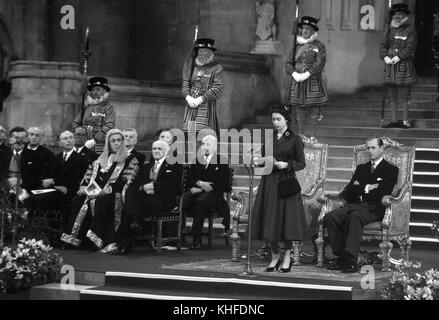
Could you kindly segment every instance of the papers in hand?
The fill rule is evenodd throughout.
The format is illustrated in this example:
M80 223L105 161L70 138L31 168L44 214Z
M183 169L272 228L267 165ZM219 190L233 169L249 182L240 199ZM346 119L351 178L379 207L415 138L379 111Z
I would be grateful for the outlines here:
M49 189L45 189L31 190L31 193L35 195L47 193L54 192L58 191L55 189L51 188Z
M92 179L89 184L85 189L85 191L87 196L92 198L97 197L102 190L100 186Z

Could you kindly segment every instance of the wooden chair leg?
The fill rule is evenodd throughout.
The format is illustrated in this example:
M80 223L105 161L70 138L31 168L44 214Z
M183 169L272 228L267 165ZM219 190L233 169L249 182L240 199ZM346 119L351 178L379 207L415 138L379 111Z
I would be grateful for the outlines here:
M162 224L162 220L158 220L157 223L157 253L161 253L162 241L163 236L162 235L162 229L163 225Z
M383 272L387 272L390 271L390 253L393 247L393 245L390 241L386 240L385 240L379 244L382 256L382 270Z
M208 221L208 248L210 249L212 247L213 233L213 217L211 216L209 216Z
M181 225L181 221L180 219L177 223L177 229L178 227L177 234L177 251L181 251L182 243L182 232Z
M317 249L317 267L323 267L324 253L324 245L323 230L323 226L320 225L319 227L318 236L315 242Z

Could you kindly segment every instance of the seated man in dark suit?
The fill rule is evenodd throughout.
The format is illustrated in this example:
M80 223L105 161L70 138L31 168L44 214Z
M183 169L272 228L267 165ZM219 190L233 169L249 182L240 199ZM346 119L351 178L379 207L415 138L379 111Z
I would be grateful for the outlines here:
M137 137L138 135L136 129L132 128L130 128L123 131L124 137L125 135L125 140L128 153L129 156L135 156L139 163L140 168L141 170L145 162L145 155L135 149L135 147L137 143Z
M89 140L88 139L87 130L83 127L78 127L74 129L75 148L75 152L85 157L87 161L88 165L89 165L95 161L99 156L96 152L90 149L89 149L85 146L85 142Z
M49 172L52 161L54 156L53 152L46 148L41 145L42 140L44 136L44 133L42 129L38 127L30 127L28 130L28 140L29 142L26 148L29 150L34 152L35 166L39 173L34 172L33 175L36 175L40 181L35 180L34 182L40 186L41 186L41 180L45 179L49 177Z
M217 138L211 135L208 135L203 138L201 148L204 158L203 160L191 165L186 186L191 189L184 194L183 209L188 215L193 217L192 230L193 241L192 248L197 250L201 245L201 237L204 220L214 210L219 212L224 218L223 223L227 231L230 224L230 211L227 203L224 199L224 193L227 189L228 177L228 169L227 160L220 157L217 152Z
M135 181L127 190L125 200L125 213L118 237L118 250L112 254L127 254L132 241L133 232L141 229L143 219L148 216L158 216L163 211L168 211L177 206L176 199L180 191L182 172L182 167L178 164L171 165L167 163L166 157L169 147L166 142L160 140L153 142L152 149L152 153L154 161L147 164L143 167Z
M49 178L42 180L42 189L53 189L54 191L46 193L31 194L29 198L25 201L25 205L33 209L41 210L54 209L63 209L65 205L69 204L79 188L79 184L87 168L87 159L74 151L74 137L72 132L65 131L59 135L59 143L62 147L63 151L56 155L51 165Z
M391 195L398 178L398 168L386 161L383 157L384 148L383 141L379 138L372 138L367 140L366 144L370 157L371 161L357 167L351 180L341 194L346 201L345 206L327 213L324 219L324 224L326 225L330 242L333 252L338 258L332 261L329 267L332 270L342 270L348 273L356 272L358 268L357 265L358 254L360 247L362 231L364 226L373 222L382 220L385 213L385 208L381 205L382 196Z
M16 127L11 129L9 134L10 138L11 151L8 161L7 159L8 167L8 180L11 190L14 194L19 185L21 187L18 193L20 201L24 201L28 197L31 190L42 188L42 181L44 178L44 174L48 172L48 169L43 167L42 163L42 157L34 151L26 147L27 141L27 133L25 129L21 127Z

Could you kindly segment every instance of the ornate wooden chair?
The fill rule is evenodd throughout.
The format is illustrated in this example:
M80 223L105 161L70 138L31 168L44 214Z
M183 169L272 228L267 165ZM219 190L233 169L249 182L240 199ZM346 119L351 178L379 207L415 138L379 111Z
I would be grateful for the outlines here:
M213 225L213 221L221 217L220 213L212 209L208 216L208 226L207 230L202 230L202 236L207 236L208 240L208 246L209 250L212 246L213 238L213 232L214 230ZM230 211L231 195L233 182L233 178L234 172L233 168L229 168L228 175L228 179L227 188L228 189L224 190L225 195L225 199L227 203ZM228 234L230 226L225 226L225 231L224 235L225 245L229 247L229 236ZM185 231L186 223L186 214L187 213L183 212L183 226L182 224L183 232L183 239L186 234L190 233L189 231ZM230 218L228 221L230 222Z
M407 260L411 243L409 236L409 228L412 188L415 153L415 147L409 146L405 146L387 137L382 137L385 147L384 158L389 162L399 168L399 172L398 181L394 188L392 195L383 197L382 203L386 208L385 215L382 221L369 224L364 227L363 232L362 239L366 241L377 240L381 241L379 245L382 257L382 261L383 271L389 271L390 261L398 262L390 258L390 253L393 245L390 241L395 241L399 244L402 251L401 256L401 262ZM319 226L318 237L316 244L318 248L318 266L323 266L323 260L324 252L323 248L324 238L324 232L323 221L325 214L343 205L343 200L339 195L330 195L324 194L320 200L323 205L318 221ZM358 165L370 161L365 145L359 145L354 147L353 160L353 172Z
M316 237L318 229L318 219L321 209L321 205L318 200L323 193L323 186L326 178L327 156L328 145L319 143L315 138L308 138L301 135L305 148L306 168L296 173L297 177L302 189L302 195L310 234ZM241 236L247 232L248 216L249 204L248 206L249 191L237 193L233 195L233 199L238 202L236 208L232 217L233 221L233 228L231 237L232 245L232 261L239 262L240 252L240 244ZM302 243L296 241L293 245L294 262L296 266L300 264L300 255ZM256 186L253 193L255 198L257 191Z
M155 248L157 253L161 253L161 251L163 244L169 241L177 241L177 250L180 251L181 249L182 229L183 213L182 209L183 199L182 195L184 190L184 187L187 176L187 171L184 166L181 173L180 190L181 190L179 195L177 195L177 202L178 206L168 211L161 212L159 216L149 216L145 217L144 222L147 223L155 223L155 233L152 235L139 235L135 236L135 240L144 240L151 241L156 243ZM163 225L170 222L177 223L177 235L163 237Z

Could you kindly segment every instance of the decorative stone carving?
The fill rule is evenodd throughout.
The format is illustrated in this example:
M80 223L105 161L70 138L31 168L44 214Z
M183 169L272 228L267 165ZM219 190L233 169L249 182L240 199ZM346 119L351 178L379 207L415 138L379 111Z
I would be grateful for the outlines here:
M258 39L255 48L251 52L252 54L273 55L280 55L282 51L280 42L277 39L277 27L275 21L275 10L276 12L275 0L256 0L256 10L258 18L256 33Z

